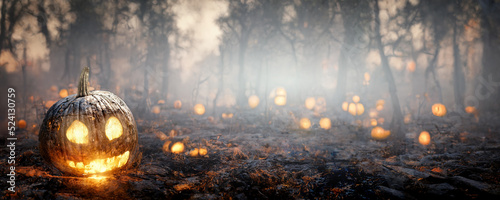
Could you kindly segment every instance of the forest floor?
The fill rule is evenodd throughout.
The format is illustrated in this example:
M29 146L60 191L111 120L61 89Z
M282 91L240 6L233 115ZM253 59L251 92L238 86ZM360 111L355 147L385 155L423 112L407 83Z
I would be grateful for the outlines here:
M376 141L370 138L370 128L337 119L332 120L332 129L324 130L315 124L308 130L298 129L297 120L285 111L267 120L262 114L245 113L226 119L191 115L175 111L171 111L144 120L136 118L139 132L139 142L142 159L137 168L127 170L104 179L64 176L44 163L39 153L37 129L19 130L16 151L16 193L7 192L6 175L9 171L6 156L2 156L0 163L2 197L22 199L237 199L418 199L432 198L459 199L500 199L500 125L498 117L490 117L493 121L480 123L470 116L460 117L460 124L454 120L429 116L407 124L403 145L396 146L390 141ZM166 143L181 142L185 145L185 151L177 155L162 147ZM418 143L418 133L424 129L432 134L432 143L425 147ZM205 148L209 152L203 156L188 154L193 148ZM7 148L1 148L0 155L8 155ZM320 119L312 117L313 122Z

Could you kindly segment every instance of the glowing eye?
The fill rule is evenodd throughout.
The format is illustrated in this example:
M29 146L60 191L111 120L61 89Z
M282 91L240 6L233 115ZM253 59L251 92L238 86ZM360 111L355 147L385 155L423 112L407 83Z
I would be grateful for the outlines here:
M115 117L110 117L107 121L105 127L105 131L106 135L109 140L114 140L112 139L119 138L123 133L123 128L119 120Z
M81 144L86 144L88 141L88 129L85 124L77 120L75 120L75 122L74 120L68 129L67 128L66 135L68 140L74 143Z

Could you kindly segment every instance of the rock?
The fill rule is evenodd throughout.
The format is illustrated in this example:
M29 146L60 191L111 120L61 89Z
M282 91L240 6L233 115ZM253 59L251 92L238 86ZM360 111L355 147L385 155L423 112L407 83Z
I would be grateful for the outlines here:
M383 199L415 199L417 199L401 191L394 189L383 186L379 186L380 191L381 191L387 195L389 195L389 197Z
M447 183L440 183L438 184L431 184L427 185L428 189L428 191L430 194L439 195L439 196L447 194L457 189L453 186Z
M465 184L466 185L482 191L489 192L489 190L491 187L489 184L473 180L460 176L455 176L451 179L461 184Z

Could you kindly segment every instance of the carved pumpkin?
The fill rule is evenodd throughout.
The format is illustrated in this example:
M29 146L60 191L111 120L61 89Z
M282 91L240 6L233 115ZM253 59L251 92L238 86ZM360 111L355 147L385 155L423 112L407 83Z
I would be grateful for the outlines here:
M20 129L25 129L27 126L27 124L25 120L21 119L20 121L19 119L18 126Z
M443 104L437 103L432 106L432 113L436 116L441 117L445 115L446 115L447 111L445 106Z
M351 115L355 116L358 115L358 116L363 114L364 112L364 108L363 104L359 103L350 103L349 106L348 111Z
M40 128L39 138L40 144L40 152L43 158L48 162L64 173L76 175L85 175L105 173L111 173L124 168L129 167L139 162L138 149L138 137L136 125L133 115L123 100L112 93L107 91L88 91L88 82L89 68L87 67L82 70L79 83L78 93L67 97L60 100L50 107L46 115Z
M275 92L274 103L279 106L283 106L286 105L287 101L287 94L285 89L283 88L277 88Z

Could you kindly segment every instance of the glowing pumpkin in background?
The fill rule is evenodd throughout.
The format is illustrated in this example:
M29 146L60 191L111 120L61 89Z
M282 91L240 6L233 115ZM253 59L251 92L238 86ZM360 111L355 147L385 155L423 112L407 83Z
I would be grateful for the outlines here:
M21 119L22 120L19 120L18 124L18 128L23 129L25 129L27 126L27 124L25 120Z
M383 99L381 99L377 101L376 104L376 110L379 111L380 111L384 108L385 102Z
M160 105L161 105L165 104L165 101L163 100L158 100L157 104Z
M311 126L311 121L307 118L304 118L300 119L299 125L301 129L309 129Z
M364 112L364 108L363 104L359 103L350 103L349 106L348 111L351 115L356 116L362 115Z
M370 119L370 125L373 126L377 126L377 120L375 119Z
M344 101L342 105L342 109L345 111L348 111L349 103L345 101Z
M283 106L286 105L287 101L287 94L285 89L280 87L281 88L277 88L275 92L274 103L279 106Z
M182 106L182 102L180 100L176 100L174 103L174 108L176 109L180 109Z
M372 129L371 134L372 138L376 139L377 140L381 140L385 139L390 135L390 131L383 129L385 128L379 127L377 126Z
M64 98L68 96L68 91L66 89L62 89L61 91L60 89L59 96L62 98Z
M75 175L85 175L105 173L110 173L131 166L139 161L138 152L138 137L137 130L134 118L124 101L112 93L107 91L88 91L88 82L89 68L87 67L81 72L79 84L78 93L67 97L58 101L48 110L40 128L39 138L40 144L40 152L45 161L54 166L62 172Z
M161 110L160 106L156 105L152 107L152 113L157 114L159 114Z
M233 117L233 113L222 113L222 118L225 119L229 119Z
M416 68L416 63L413 61L409 61L411 62L408 62L407 66L407 70L410 72L414 72Z
M319 122L321 128L325 129L326 130L327 130L331 128L331 120L328 118L321 118Z
M259 97L255 95L251 95L248 100L248 105L249 103L250 108L254 109L255 108L259 105L260 101Z
M429 132L425 131L422 131L419 136L418 139L420 144L424 145L425 146L430 144L431 138Z
M352 97L352 99L354 103L358 103L360 101L360 97L356 95Z
M196 104L194 107L194 113L198 115L203 115L205 112L205 107L201 104Z
M206 148L196 148L192 150L189 153L190 156L194 157L201 156L205 156L208 152Z
M445 106L443 104L437 103L432 106L432 113L436 116L441 117L445 115L446 115L447 111Z
M56 101L49 100L51 101L47 101L45 104L46 109L47 108L51 108L56 102Z
M311 110L315 107L316 101L314 97L310 97L306 99L305 102L305 107L310 110Z
M465 112L471 114L473 114L477 112L476 108L472 106L469 106L465 107Z

